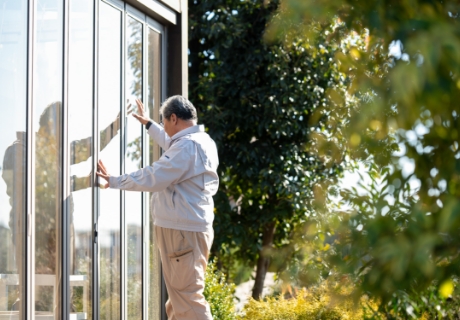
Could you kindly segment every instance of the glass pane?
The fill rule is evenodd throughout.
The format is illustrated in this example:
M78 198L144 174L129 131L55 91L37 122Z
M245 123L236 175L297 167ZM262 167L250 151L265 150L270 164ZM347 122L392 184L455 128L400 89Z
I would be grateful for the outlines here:
M132 320L137 319L142 319L142 193L126 191L125 194L125 203L127 239L127 287L128 319ZM128 16L126 24L127 54L126 73L126 96L133 109L136 105L135 98L142 99L143 74L142 76L143 46L142 36L143 37L142 23ZM125 171L128 173L135 171L142 167L142 126L134 117L128 116L126 123L126 142Z
M159 116L159 110L161 102L161 34L149 28L148 31L148 86L148 103L149 117L158 122L160 121ZM158 159L160 155L160 149L153 139L149 139L149 156L150 162Z
M93 0L71 0L69 15L70 20L69 31L69 63L68 130L70 161L70 256L70 314L80 319L92 319L91 304L92 236L92 196L91 181L92 159L92 137L93 59Z
M0 127L2 133L0 137L0 314L8 317L25 319L24 309L25 293L24 285L25 277L25 243L26 239L25 228L25 199L26 182L25 178L26 136L26 127L27 49L27 0L8 1L0 0L0 94L1 108Z
M121 12L108 4L100 1L99 33L99 111L98 109L100 136L100 158L104 163L109 173L116 175L120 174L120 165L121 156L119 127L120 129L121 91L121 23ZM100 190L100 216L98 220L100 257L100 319L120 319L120 251L120 191L114 189Z
M148 33L148 100L149 118L159 121L159 111L161 92L161 71L160 67L161 57L160 53L161 51L161 35L149 28ZM148 232L149 246L148 255L149 253L148 261L149 265L148 294L149 315L148 316L150 320L160 320L160 298L161 294L160 259L157 248L154 241L154 229L153 220L151 214L151 210L148 210L149 214L147 219L149 228ZM147 162L153 162L159 158L159 148L157 144L153 142L153 139L149 139L149 158Z
M35 310L37 315L47 314L56 319L60 319L60 298L61 268L60 243L62 191L61 148L61 131L62 61L62 0L37 0L35 4L34 68L33 72L34 86L33 97L35 141L35 236Z

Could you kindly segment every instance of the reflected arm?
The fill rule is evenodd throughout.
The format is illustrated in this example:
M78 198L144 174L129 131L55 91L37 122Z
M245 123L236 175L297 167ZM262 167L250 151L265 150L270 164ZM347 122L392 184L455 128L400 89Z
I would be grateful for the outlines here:
M89 137L84 139L72 141L70 146L71 148L71 164L76 164L87 160L91 155L91 151L92 137Z
M100 150L102 151L110 142L117 134L120 128L120 114L118 114L117 118L103 130L100 133Z
M72 141L70 145L71 147L71 164L76 164L85 161L91 157L91 153L92 137L88 137L88 138ZM103 150L108 144L117 134L120 128L120 118L119 113L115 120L111 123L103 130L100 133L100 150Z
M85 177L72 176L71 179L72 192L84 189L91 187L91 177L92 175L91 174Z

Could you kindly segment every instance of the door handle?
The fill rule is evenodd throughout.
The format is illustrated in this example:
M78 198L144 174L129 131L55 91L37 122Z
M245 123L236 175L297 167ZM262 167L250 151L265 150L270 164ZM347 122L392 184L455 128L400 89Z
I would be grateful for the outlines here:
M95 245L97 243L98 231L97 227L97 223L94 223L94 241Z

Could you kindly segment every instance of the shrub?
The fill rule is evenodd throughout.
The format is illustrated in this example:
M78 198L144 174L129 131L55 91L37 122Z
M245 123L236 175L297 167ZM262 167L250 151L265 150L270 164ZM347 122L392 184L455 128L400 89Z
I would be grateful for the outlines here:
M307 289L300 290L294 298L286 299L282 294L270 297L262 301L250 300L243 310L243 314L238 318L246 320L308 320L312 319L331 320L361 319L374 320L395 320L418 319L422 320L441 319L460 319L460 290L457 279L453 277L452 281L446 281L447 285L438 285L434 283L428 289L421 291L412 291L408 292L402 291L395 292L390 302L383 304L376 300L365 296L355 300L351 294L355 286L350 280L347 284L325 280L320 284Z
M460 319L460 289L458 285L458 279L455 278L451 281L447 281L447 286L451 286L449 293L443 293L443 285L439 286L434 283L425 290L417 292L413 291L409 292L399 291L395 293L389 303L382 305L380 309L384 316L371 318L377 320L392 319L419 319L423 320L436 319Z
M235 290L235 285L226 283L224 274L217 270L214 260L208 264L205 277L205 284L204 295L208 303L209 303L214 320L237 320L234 307L233 294Z
M377 307L375 303L366 297L362 297L356 304L354 298L348 294L350 290L343 290L344 287L332 286L326 282L316 287L305 289L301 289L294 298L286 299L282 295L267 298L263 301L257 301L252 298L244 308L240 319L251 320L315 320L319 319L326 320L338 320L359 319L368 318L372 316Z

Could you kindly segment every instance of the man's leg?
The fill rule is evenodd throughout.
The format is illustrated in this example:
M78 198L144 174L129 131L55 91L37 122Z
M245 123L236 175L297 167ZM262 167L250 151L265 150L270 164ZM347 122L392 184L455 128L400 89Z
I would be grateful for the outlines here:
M169 297L166 307L169 320L211 320L212 317L209 306L203 295L204 285L204 280L210 248L213 240L213 232L195 232L185 231L163 228L155 226L156 238L162 260L163 274Z

